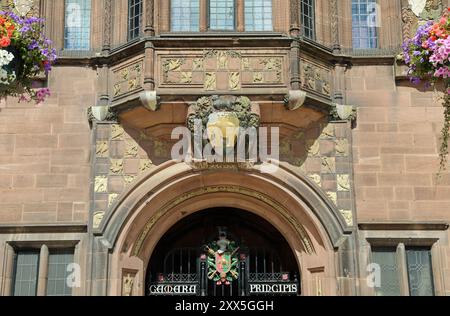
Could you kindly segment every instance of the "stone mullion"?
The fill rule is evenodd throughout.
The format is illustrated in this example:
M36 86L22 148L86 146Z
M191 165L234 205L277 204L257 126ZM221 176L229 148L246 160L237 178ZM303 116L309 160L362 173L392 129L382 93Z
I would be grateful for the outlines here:
M208 0L200 0L200 32L204 32L208 31L208 27L209 23L208 24L209 19L208 14Z
M42 245L40 252L39 260L38 281L37 292L37 296L46 296L47 292L48 271L49 257L49 250L47 246L46 245Z
M144 23L145 27L144 28L144 32L145 36L154 36L155 34L154 19L154 13L155 5L154 0L147 0L145 1L144 2Z
M290 0L290 35L294 37L298 37L300 34L300 0Z
M111 47L112 35L112 0L104 0L104 13L103 34L103 46L102 50L106 53L110 51Z
M5 273L3 283L4 285L2 291L0 291L0 295L3 296L12 296L14 291L13 286L14 270L15 252L13 248L8 244L6 244L5 255L4 255L6 259L5 261L5 265L6 265L4 269Z
M337 0L330 0L329 2L330 20L330 24L331 42L332 48L335 53L339 53L341 50L340 40L339 35L339 22L338 5Z
M245 30L245 4L244 0L237 0L236 3L236 28L237 32L244 32Z
M400 243L397 248L397 261L399 272L399 278L400 292L402 296L408 296L410 295L409 290L408 273L407 264L406 253L406 249L405 244L401 243Z

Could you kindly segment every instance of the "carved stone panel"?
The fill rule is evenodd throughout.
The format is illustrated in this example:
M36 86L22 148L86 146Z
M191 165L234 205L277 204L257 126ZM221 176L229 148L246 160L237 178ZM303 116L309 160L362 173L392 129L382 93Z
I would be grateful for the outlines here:
M304 89L316 92L323 95L327 97L331 96L332 89L331 84L331 70L321 65L311 62L307 60L301 60L301 80Z
M158 52L159 73L158 86L161 89L168 89L179 88L185 90L196 90L200 92L219 91L229 92L240 91L250 88L262 88L273 87L286 88L287 53L282 51L261 51L207 50L205 51L175 52Z
M127 95L137 91L141 90L143 85L143 60L141 59L136 61L119 66L113 69L112 92L113 98L116 99Z

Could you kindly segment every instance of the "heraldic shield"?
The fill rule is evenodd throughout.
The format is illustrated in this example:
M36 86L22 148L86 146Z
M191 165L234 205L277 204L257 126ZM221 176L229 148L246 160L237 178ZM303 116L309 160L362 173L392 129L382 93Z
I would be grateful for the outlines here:
M237 247L235 242L228 240L226 232L222 230L218 241L213 242L205 247L208 253L208 278L213 281L218 285L231 285L232 282L238 279L239 275L238 268L238 255L239 247Z

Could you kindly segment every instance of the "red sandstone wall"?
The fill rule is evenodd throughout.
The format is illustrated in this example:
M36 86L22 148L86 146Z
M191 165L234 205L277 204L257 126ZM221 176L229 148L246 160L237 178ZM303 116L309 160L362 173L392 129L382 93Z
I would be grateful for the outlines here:
M49 80L53 95L45 104L37 106L33 104L18 104L10 100L0 103L0 224L12 224L70 222L86 222L88 218L89 203L90 147L90 131L86 114L86 108L95 102L96 72L88 69L63 67L54 69Z
M442 126L443 112L441 105L436 101L434 92L424 93L404 83L400 86L396 86L392 66L372 66L368 67L355 67L348 72L347 87L348 103L358 105L358 126L354 131L354 160L355 182L358 217L359 222L378 221L450 221L450 173L444 174L441 180L437 181L436 174L439 168L438 156L440 141L439 137Z

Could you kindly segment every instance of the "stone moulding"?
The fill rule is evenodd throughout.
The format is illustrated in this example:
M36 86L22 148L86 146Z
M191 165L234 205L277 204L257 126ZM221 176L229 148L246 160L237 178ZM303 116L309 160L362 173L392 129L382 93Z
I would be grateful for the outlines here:
M286 220L287 220L298 233L300 237L305 250L309 254L314 254L315 250L312 242L305 229L285 208L268 196L259 192L256 192L242 187L232 186L227 186L215 186L205 187L186 193L167 203L153 216L149 220L140 234L133 248L132 252L133 256L138 256L142 249L144 242L160 219L170 212L171 209L184 202L196 197L213 193L236 193L255 198L265 203L271 207Z

